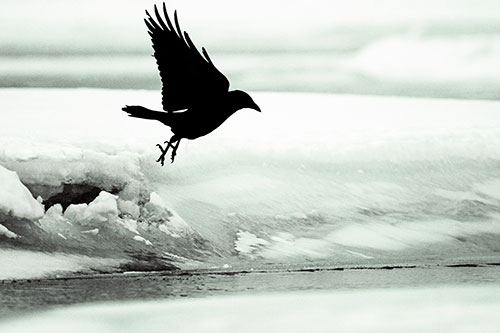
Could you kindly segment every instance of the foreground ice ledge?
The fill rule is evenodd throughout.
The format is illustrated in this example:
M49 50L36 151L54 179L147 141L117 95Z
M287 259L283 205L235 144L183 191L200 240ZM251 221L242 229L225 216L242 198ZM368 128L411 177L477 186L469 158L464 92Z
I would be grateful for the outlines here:
M500 291L498 286L471 287L466 286L343 291L302 292L246 296L242 295L196 299L172 300L122 303L109 303L74 306L46 312L28 317L14 318L0 323L0 330L5 333L26 331L36 327L38 332L64 333L69 330L101 332L123 332L125 326L129 332L146 331L162 331L166 327L175 332L350 332L428 332L432 331L447 332L496 332L500 323L499 315L500 302L497 296Z

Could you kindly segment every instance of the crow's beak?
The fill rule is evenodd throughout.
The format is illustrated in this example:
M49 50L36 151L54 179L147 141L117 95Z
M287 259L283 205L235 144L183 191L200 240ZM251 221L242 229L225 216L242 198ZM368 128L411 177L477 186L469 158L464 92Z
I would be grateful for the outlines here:
M256 110L256 111L261 112L261 111L260 107L256 104L255 103L249 108Z

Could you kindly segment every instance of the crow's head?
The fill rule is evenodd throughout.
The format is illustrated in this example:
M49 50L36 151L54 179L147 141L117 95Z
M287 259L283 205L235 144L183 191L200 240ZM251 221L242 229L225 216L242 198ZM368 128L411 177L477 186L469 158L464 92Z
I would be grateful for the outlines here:
M261 112L260 108L246 92L238 90L235 90L230 92L231 100L232 104L236 109L237 110L245 108L248 108Z

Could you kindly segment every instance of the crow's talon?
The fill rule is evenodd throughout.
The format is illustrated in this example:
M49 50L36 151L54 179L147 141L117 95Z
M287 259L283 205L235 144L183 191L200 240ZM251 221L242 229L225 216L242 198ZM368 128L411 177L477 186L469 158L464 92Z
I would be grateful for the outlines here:
M157 158L156 162L160 162L162 166L164 165L165 155L163 152L158 159Z
M164 149L160 144L155 145L161 150L161 154L159 158L156 161L156 162L160 162L162 166L164 166L165 156L167 152L170 145L166 145L168 146Z
M171 149L172 147L171 159L171 163L173 163L175 159L176 153L178 147L181 140L177 140L177 142L175 146L171 143L172 139L171 141L165 141L166 147L164 148L159 144L155 145L161 150L161 154L160 156L156 161L156 162L160 162L163 167L164 165L165 157L170 147Z

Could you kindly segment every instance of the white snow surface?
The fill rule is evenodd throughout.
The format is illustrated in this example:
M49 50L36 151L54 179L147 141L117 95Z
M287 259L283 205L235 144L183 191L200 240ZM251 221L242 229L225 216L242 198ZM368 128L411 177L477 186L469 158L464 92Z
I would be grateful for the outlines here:
M154 145L170 137L169 129L158 122L127 117L120 109L126 104L144 105L154 109L161 109L159 93L148 91L124 91L81 89L68 90L26 89L0 89L0 119L2 123L0 158L1 165L14 166L23 181L32 182L36 180L59 184L60 180L81 180L90 174L105 181L139 178L147 168L154 166L155 174L166 175L192 166L209 168L212 161L228 162L223 157L229 155L237 159L253 158L260 162L286 157L294 162L316 160L344 159L353 155L364 160L438 158L443 151L452 149L455 153L477 147L476 156L497 156L496 141L491 139L489 146L471 134L481 131L481 137L495 138L500 124L500 103L489 101L466 101L342 95L288 94L257 93L252 95L263 110L261 114L250 110L239 111L211 135L193 141L183 140L175 164L161 168L154 161L160 152ZM411 156L402 153L410 143L414 145ZM262 188L262 179L256 177L253 186ZM448 140L439 140L429 146L429 140L436 137ZM54 162L59 162L57 169L52 166Z
M29 332L36 328L37 332L57 333L72 332L156 332L166 330L176 332L332 332L497 332L500 324L500 301L498 297L500 290L498 286L471 287L467 286L453 286L442 288L432 287L408 289L395 289L308 292L246 296L212 297L197 299L120 303L108 303L74 306L25 317L16 318L0 323L0 329L3 333L18 332Z
M159 110L161 99L159 92L82 89L2 89L0 93L0 122L3 126L0 141L0 175L14 185L16 198L4 187L0 188L1 212L18 210L18 215L40 220L42 227L52 232L61 240L82 237L82 231L100 230L81 241L98 240L109 224L119 229L112 235L124 235L124 239L144 248L145 241L133 241L140 236L151 243L150 248L181 240L195 232L221 253L272 261L299 258L328 260L375 258L383 253L439 248L436 244L445 244L464 251L490 251L500 230L496 213L499 198L497 162L500 158L500 102L403 98L341 95L257 93L251 94L263 112L242 109L211 134L193 141L182 140L175 163L162 166L155 162L160 152L155 145L171 137L169 129L160 123L128 117L121 109L125 105L140 105ZM31 188L41 185L55 188L64 184L87 184L100 187L102 191L91 204L71 204L63 214L60 204L44 212L33 196L22 183ZM187 244L197 243L187 240L181 253L175 245L160 250L195 261ZM482 235L492 236L483 242Z

